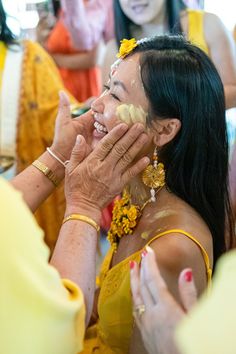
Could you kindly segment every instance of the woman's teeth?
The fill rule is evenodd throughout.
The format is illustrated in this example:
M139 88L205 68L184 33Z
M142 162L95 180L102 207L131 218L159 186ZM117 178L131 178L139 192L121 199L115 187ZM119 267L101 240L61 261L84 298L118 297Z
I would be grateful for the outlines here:
M102 125L96 121L95 120L94 125L95 129L100 133L107 133L108 132L106 128L104 128L106 127Z

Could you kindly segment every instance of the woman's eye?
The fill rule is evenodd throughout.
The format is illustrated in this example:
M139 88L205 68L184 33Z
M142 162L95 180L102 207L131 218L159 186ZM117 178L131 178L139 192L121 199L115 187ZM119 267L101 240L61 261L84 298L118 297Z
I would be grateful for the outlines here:
M107 85L103 85L103 86L105 90L110 90L110 87Z
M110 92L109 94L115 99L119 101L120 101L120 100L116 94ZM107 85L105 85L103 86L105 90L110 91L110 87Z

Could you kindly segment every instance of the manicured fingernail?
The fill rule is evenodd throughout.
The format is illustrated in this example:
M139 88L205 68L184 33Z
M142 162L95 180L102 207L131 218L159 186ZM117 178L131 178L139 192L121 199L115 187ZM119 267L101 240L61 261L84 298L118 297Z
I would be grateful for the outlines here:
M142 257L145 257L147 254L148 253L146 249L145 248L142 252Z
M81 137L78 135L76 139L76 144L80 144L81 140Z
M130 261L129 263L131 271L134 267L135 265L135 262L134 261Z
M184 273L184 278L186 282L191 282L192 280L192 271L190 270L188 271L186 271L185 275Z

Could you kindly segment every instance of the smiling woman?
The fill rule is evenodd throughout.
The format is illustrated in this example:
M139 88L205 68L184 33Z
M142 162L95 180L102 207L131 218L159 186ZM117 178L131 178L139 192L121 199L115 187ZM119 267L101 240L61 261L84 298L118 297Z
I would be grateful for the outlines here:
M112 67L109 80L104 94L93 102L92 107L95 121L94 126L93 143L94 147L103 136L122 121L128 121L131 126L138 111L138 117L146 127L148 139L143 145L139 157L148 155L152 161L142 174L132 179L125 189L122 199L115 203L112 223L109 232L109 239L111 246L102 266L100 276L100 286L97 293L91 324L87 332L84 353L93 353L96 347L96 353L141 353L145 351L132 316L132 301L130 293L129 268L129 261L139 262L145 246L152 244L162 274L172 294L178 299L177 281L179 273L185 267L192 267L199 295L210 284L212 270L217 259L227 248L224 236L225 225L229 225L229 236L234 237L228 195L227 175L228 157L223 86L215 67L205 53L179 36L161 36L139 42L121 56L120 60Z
M92 109L94 113L94 118L96 122L93 145L103 137L106 132L110 130L121 121L128 123L132 123L132 116L134 119L135 112L139 111L146 115L145 111L147 111L148 105L142 86L141 78L139 74L139 55L131 57L125 61L120 61L115 70L113 67L108 85L105 85L105 91L101 97L100 97L92 103ZM132 103L132 108L126 104Z

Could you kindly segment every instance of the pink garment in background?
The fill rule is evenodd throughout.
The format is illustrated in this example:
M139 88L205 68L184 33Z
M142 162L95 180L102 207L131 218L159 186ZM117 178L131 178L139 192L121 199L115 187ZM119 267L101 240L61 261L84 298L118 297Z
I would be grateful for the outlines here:
M103 38L106 43L108 41L114 37L114 21L112 0L61 0L61 5L64 15L63 21L70 33L75 47L80 50L92 50L99 42Z

